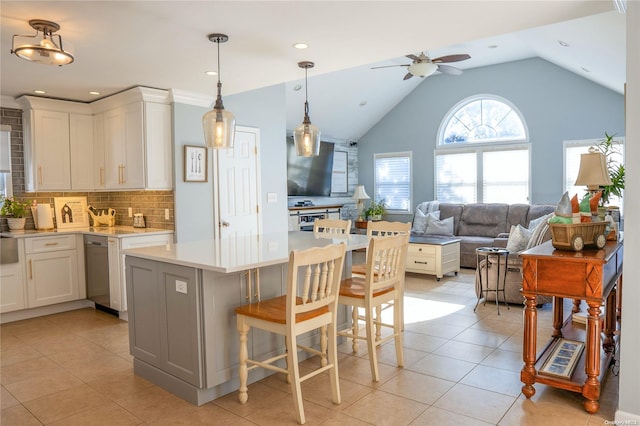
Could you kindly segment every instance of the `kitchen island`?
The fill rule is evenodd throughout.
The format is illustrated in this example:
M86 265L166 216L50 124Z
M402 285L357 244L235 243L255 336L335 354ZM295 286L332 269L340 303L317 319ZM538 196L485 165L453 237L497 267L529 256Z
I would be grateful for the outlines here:
M126 250L126 275L129 322L130 351L134 358L134 373L196 405L200 405L238 389L238 362L239 338L236 326L235 308L240 305L281 295L286 291L287 268L290 251L345 242L347 251L344 274L349 277L351 270L351 250L367 248L368 238L363 235L355 235L319 237L310 232L297 231L189 242ZM284 342L281 337L259 330L252 330L249 339L249 355L254 358L268 358L284 350ZM346 326L349 320L346 307L341 307L338 316L339 327ZM259 380L274 372L256 370L249 376L250 383ZM318 333L310 333L300 344L317 345L319 341Z

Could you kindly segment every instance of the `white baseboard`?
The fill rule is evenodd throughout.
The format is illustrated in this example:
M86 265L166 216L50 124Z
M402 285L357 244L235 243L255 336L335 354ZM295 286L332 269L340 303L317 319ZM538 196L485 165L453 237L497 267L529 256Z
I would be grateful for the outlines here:
M0 314L0 324L23 320L48 315L90 307L95 307L94 303L86 299L79 300L52 305L4 313Z

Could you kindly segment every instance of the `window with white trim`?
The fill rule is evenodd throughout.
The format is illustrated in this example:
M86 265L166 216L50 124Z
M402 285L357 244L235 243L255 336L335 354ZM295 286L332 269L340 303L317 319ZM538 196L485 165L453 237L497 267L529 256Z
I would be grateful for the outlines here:
M411 183L412 169L411 171L412 161L411 152L392 153L374 154L374 193L373 197L377 202L384 200L387 211L391 213L410 213L412 204L411 195L412 190Z
M505 99L491 95L479 95L465 99L452 108L441 124L439 134L439 148L434 152L435 188L436 199L442 202L470 203L474 202L495 203L528 203L530 190L530 152L525 122L517 108Z

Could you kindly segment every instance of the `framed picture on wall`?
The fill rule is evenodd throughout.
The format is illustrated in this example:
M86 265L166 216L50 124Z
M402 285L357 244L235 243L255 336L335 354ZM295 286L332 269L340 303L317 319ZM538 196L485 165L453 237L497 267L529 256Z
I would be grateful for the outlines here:
M205 147L197 146L192 146L184 145L184 182L207 182L208 174L207 169L207 151Z

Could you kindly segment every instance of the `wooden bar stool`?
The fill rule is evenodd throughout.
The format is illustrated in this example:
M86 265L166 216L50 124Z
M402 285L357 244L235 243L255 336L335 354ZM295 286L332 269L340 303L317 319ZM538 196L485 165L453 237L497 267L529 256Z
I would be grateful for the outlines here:
M409 235L398 234L394 236L374 237L370 239L367 254L367 267L365 277L353 276L342 281L340 288L339 303L352 306L352 327L338 332L338 335L345 336L353 340L353 351L357 351L357 340L366 339L373 381L379 381L376 348L389 340L394 339L398 367L404 367L403 348L403 320L402 315L403 281ZM383 323L381 314L373 315L375 310L384 305L388 307L393 307L393 324ZM393 333L385 338L376 338L374 334L374 325L393 329ZM359 335L359 320L364 320L366 336ZM363 309L365 315L359 315L359 308Z
M341 404L341 399L338 379L336 321L337 302L345 255L345 244L334 244L329 246L299 251L292 251L290 255L286 295L236 308L238 330L240 334L239 367L239 401L244 404L248 399L248 371L260 367L287 374L287 378L291 385L292 394L298 422L304 425L305 419L301 390L301 382L330 369L329 375L333 403ZM247 338L251 327L255 327L285 336L286 353L262 361L249 359L248 354ZM322 357L322 362L319 368L301 377L298 365L298 348ZM321 338L321 350L297 345L297 337L302 334L320 328ZM286 369L273 364L280 359L286 359Z

